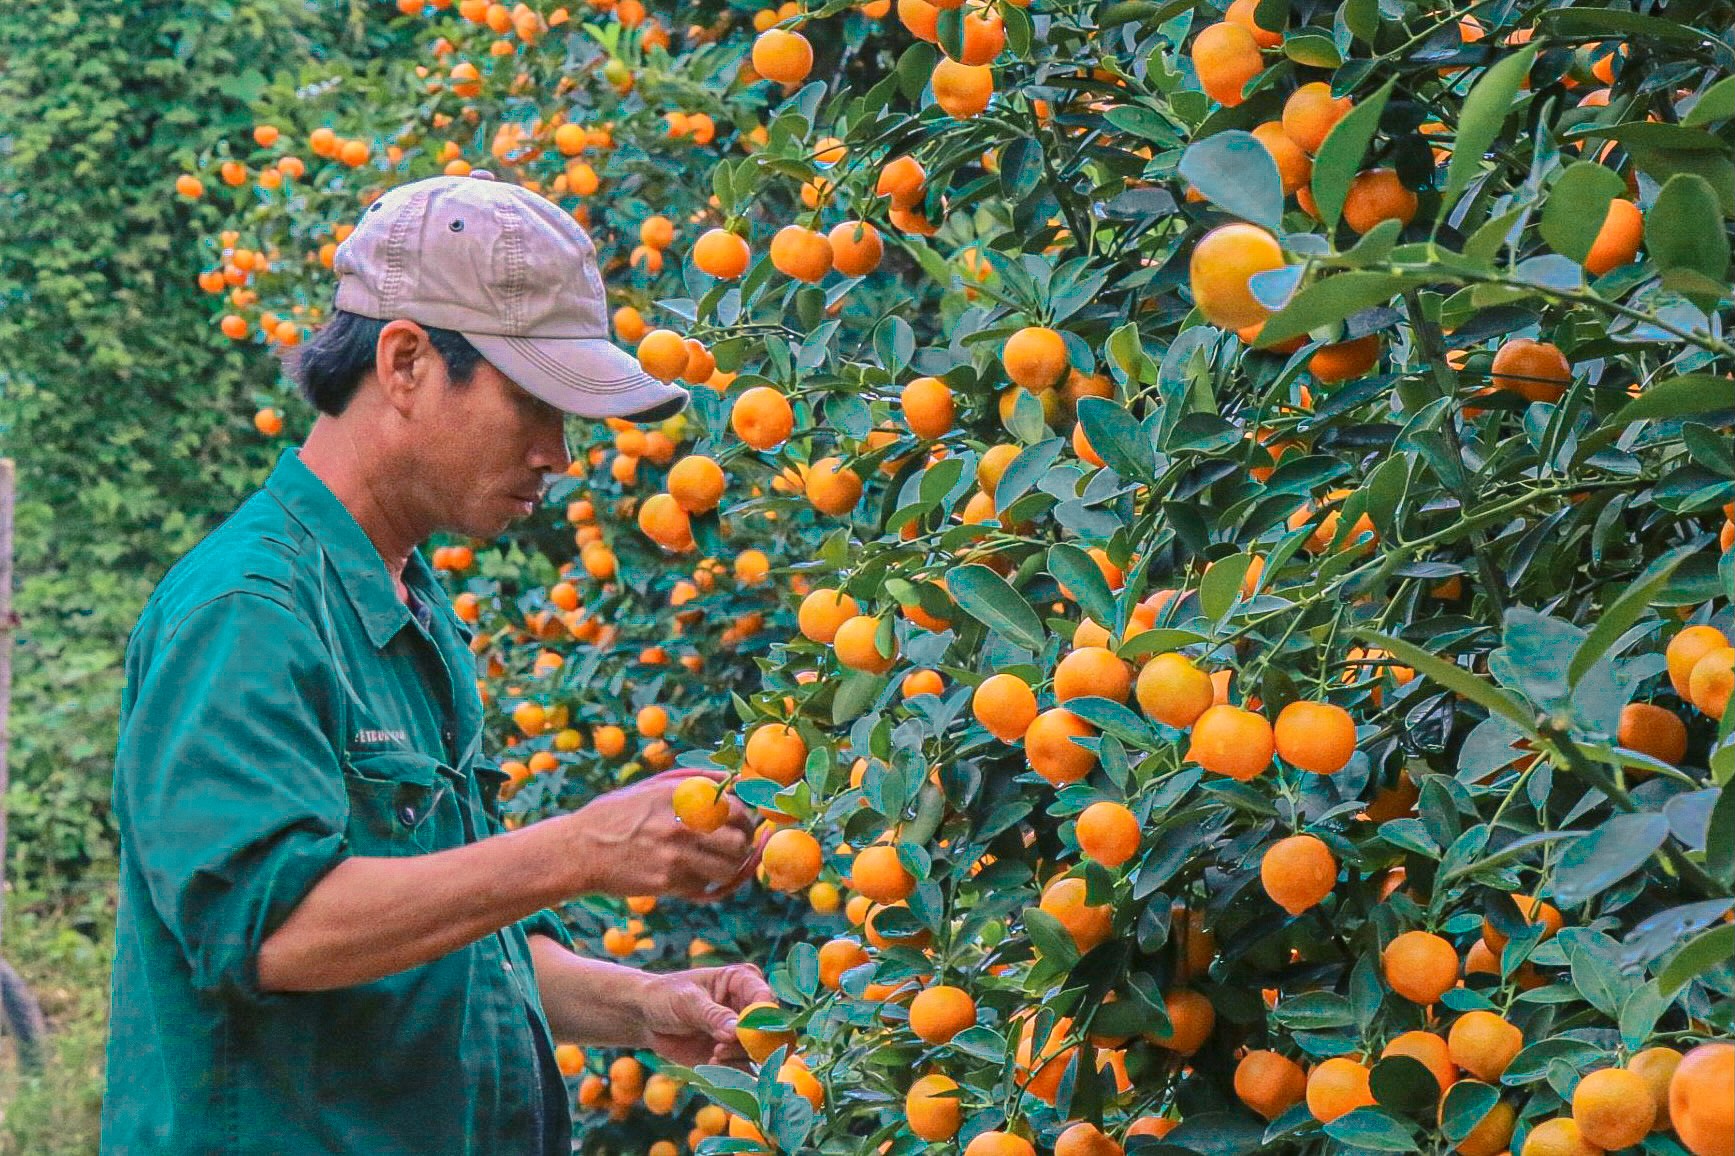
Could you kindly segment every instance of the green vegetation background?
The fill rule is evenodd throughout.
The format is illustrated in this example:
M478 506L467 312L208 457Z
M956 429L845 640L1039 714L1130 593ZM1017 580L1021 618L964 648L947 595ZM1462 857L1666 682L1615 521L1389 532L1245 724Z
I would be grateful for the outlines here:
M249 103L270 73L294 75L332 50L352 55L360 68L390 56L389 33L352 0L232 0L213 2L7 0L0 12L0 452L18 463L15 605L22 618L14 652L6 912L0 951L32 984L51 1023L51 1045L40 1073L21 1073L7 1045L0 1063L0 1153L58 1156L96 1152L113 921L115 840L109 809L110 773L126 640L139 609L166 568L264 479L279 449L253 432L251 415L268 397L277 369L255 346L237 347L217 333L194 280L201 260L189 240L218 226L218 208L175 197L171 183L210 139L250 129Z

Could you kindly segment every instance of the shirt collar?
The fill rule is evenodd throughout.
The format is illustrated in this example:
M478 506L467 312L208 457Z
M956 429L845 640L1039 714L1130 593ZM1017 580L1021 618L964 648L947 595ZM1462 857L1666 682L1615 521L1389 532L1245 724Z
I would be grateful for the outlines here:
M264 486L323 548L327 562L338 577L374 648L380 649L413 619L408 607L398 598L392 578L377 548L342 501L301 461L297 447L288 447L283 452ZM435 603L433 573L418 548L410 551L403 578L426 602Z

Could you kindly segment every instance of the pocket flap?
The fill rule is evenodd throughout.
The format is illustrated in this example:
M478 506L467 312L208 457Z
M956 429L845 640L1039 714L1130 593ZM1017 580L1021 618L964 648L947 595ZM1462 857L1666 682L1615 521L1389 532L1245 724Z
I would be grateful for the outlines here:
M499 797L501 789L510 777L497 763L483 756L477 756L472 763L472 771L477 781L485 810L496 818L500 818Z
M370 781L398 784L412 784L432 789L440 784L441 761L433 757L410 751L383 751L348 754L344 761L344 772Z

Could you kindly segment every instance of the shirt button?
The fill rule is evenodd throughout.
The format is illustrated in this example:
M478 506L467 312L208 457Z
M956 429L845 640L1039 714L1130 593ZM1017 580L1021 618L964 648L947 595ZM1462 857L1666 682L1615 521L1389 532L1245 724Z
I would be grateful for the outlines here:
M417 813L412 805L406 804L399 809L398 815L401 821L406 825L412 826L416 823Z

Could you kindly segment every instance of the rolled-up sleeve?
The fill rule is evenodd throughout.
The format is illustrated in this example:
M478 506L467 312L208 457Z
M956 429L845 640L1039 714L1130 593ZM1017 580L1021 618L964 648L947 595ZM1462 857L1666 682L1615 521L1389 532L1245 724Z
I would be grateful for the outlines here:
M315 885L344 856L349 804L335 742L333 677L326 652L308 623L268 595L242 591L222 594L163 626L146 652L129 661L129 711L117 748L115 797L123 854L133 856L160 919L183 951L195 988L246 1003L281 998L260 990L256 970L260 947Z
M570 932L553 909L544 909L520 921L519 926L527 936L537 934L545 935L559 942L569 950L576 950L574 940Z

